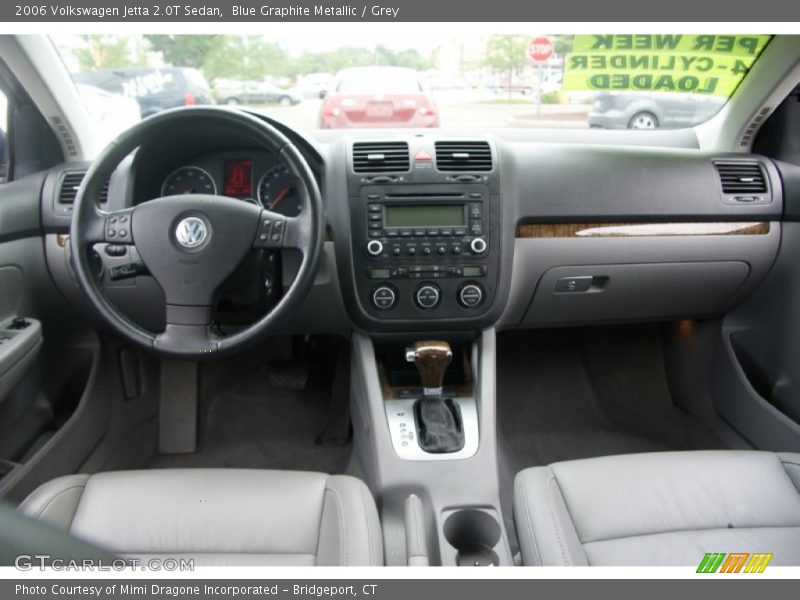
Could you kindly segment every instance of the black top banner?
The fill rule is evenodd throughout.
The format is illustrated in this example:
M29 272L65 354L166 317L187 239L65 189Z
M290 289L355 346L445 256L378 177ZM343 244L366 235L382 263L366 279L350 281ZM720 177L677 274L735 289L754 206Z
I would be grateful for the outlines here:
M800 21L800 3L783 0L677 0L645 2L641 0L532 0L382 0L374 2L319 0L315 2L297 0L293 2L253 0L108 0L11 0L0 3L0 20L7 22L326 22L628 22L787 22Z

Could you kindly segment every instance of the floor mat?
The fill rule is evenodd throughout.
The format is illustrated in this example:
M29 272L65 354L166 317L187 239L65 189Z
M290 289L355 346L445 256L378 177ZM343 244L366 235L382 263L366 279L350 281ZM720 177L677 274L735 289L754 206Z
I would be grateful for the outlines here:
M255 352L219 361L204 363L201 368L200 414L198 451L192 454L160 455L151 463L150 468L208 467L293 469L337 473L345 472L352 445L331 443L316 444L316 440L329 423L330 403L328 390L317 381L310 381L306 390L281 389L271 384L270 366L265 366Z
M723 444L698 421L672 402L666 378L659 325L638 325L502 334L498 340L498 412L499 438L512 473L529 466L544 465L558 461L614 454L654 451L721 448Z

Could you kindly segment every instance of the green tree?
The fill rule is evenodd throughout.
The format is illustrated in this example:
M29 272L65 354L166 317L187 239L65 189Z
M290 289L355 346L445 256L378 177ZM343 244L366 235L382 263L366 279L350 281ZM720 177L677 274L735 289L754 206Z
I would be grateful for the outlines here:
M84 43L83 47L75 50L75 55L82 69L88 71L93 70L139 66L145 64L144 56L138 54L130 48L129 37L93 34L80 36Z
M495 35L489 39L484 63L488 66L506 72L510 101L512 96L512 84L514 74L522 68L528 60L527 50L530 38L522 35Z
M560 57L572 52L574 44L574 35L556 35L552 37L554 48L554 53Z
M278 44L270 42L259 36L224 36L224 40L208 54L202 66L204 73L209 81L218 78L238 79L244 81L263 81L267 75L280 76L288 74L288 61L285 52Z
M209 55L223 43L225 36L221 35L145 35L144 37L149 43L153 50L160 52L167 63L174 66L201 68Z

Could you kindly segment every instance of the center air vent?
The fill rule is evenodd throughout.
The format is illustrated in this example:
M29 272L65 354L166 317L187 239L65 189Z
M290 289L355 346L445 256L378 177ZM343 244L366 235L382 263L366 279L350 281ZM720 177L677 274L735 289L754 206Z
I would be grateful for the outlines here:
M720 178L723 193L728 194L758 194L767 192L766 182L763 170L759 162L755 161L715 161L714 163Z
M74 204L78 189L84 178L86 171L68 171L64 173L59 190L58 199L58 203L63 204ZM108 200L108 191L109 183L106 182L101 191L99 202L104 203Z
M492 171L492 161L491 148L487 142L475 141L476 142L464 141L453 142L447 141L439 141L435 143L437 169L441 171Z
M409 151L407 142L358 142L353 145L353 167L355 172L360 173L390 172L409 171Z

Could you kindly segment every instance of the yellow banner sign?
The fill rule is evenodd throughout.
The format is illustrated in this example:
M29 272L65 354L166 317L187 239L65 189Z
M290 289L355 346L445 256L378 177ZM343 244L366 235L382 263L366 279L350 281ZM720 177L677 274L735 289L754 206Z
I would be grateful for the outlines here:
M770 39L768 35L652 35L575 35L573 51L566 55L562 89L566 91L616 91L675 92L729 97L732 94Z

